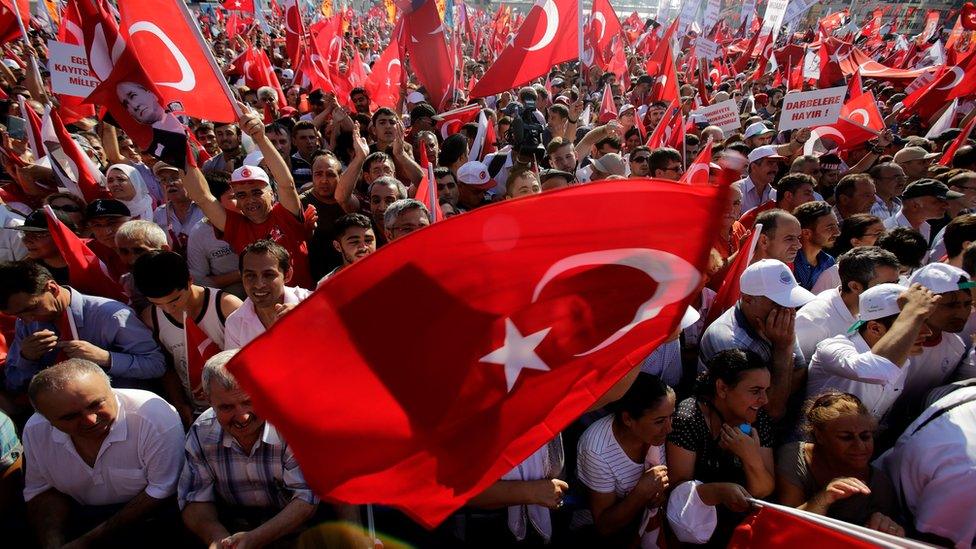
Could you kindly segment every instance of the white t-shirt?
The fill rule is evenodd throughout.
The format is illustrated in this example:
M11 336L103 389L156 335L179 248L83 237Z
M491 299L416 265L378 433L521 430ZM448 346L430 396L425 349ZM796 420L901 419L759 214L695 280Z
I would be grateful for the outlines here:
M909 410L917 409L925 397L931 390L948 382L963 358L967 347L959 336L951 333L943 332L941 341L933 347L924 347L921 354L910 357L907 376L905 382L903 399Z
M818 346L809 367L807 386L807 398L811 398L830 390L853 394L859 398L875 418L882 419L902 392L906 376L905 364L899 367L889 360L873 353L860 334L855 333L850 336L839 336L828 339Z
M24 428L23 441L26 463L24 498L28 501L51 488L69 496L82 505L107 505L125 503L143 491L150 497L164 499L175 493L184 458L184 434L180 418L172 406L152 392L130 389L113 389L119 408L118 415L100 449L93 467L89 467L78 454L69 436L56 428L38 412L33 415Z
M796 338L804 357L812 358L819 343L827 339L840 335L845 335L856 320L850 312L840 296L839 287L835 287L818 294L816 298L799 309L796 315L795 326Z
M879 458L877 465L881 466L892 480L897 494L915 518L915 526L919 530L952 540L957 548L970 547L976 542L976 507L973 503L976 492L976 387L958 389L944 397L923 412L900 437L893 448ZM938 417L929 421L938 412Z

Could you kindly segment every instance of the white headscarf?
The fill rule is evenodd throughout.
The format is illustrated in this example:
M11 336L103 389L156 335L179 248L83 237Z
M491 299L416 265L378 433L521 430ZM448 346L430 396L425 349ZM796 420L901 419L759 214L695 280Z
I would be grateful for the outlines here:
M111 165L106 173L114 169L117 169L123 172L129 179L135 191L135 196L130 200L123 200L116 198L125 204L129 208L132 219L153 220L153 201L146 184L138 170L134 167L128 164L120 164Z

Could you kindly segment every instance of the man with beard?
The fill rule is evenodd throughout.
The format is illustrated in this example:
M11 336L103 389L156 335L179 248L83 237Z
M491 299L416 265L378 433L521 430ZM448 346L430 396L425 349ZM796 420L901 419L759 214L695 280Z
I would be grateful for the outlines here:
M211 547L257 547L266 545L298 530L316 512L318 500L306 482L291 448L274 427L254 413L250 397L225 367L237 351L223 351L208 360L202 372L202 384L211 405L192 425L185 443L186 462L179 479L178 500L185 526Z
M813 288L821 274L835 264L835 259L823 250L833 245L840 233L838 222L829 204L822 201L815 201L802 204L793 210L794 217L799 221L801 229L801 252L796 255L794 263L794 270L798 283L804 288L809 290Z
M293 272L288 251L280 245L270 240L260 240L245 247L240 256L240 269L245 293L247 297L242 306L226 318L224 340L226 349L241 348L267 330L281 317L312 293L304 288L285 286L293 277Z
M232 123L215 123L214 128L217 145L221 152L205 162L201 168L203 172L222 171L230 173L243 162L246 152L241 143L241 128Z
M342 264L337 267L323 277L319 282L319 286L340 271L376 251L376 237L370 219L363 214L351 213L338 218L335 223L333 229L335 237L332 243L333 247L342 257Z

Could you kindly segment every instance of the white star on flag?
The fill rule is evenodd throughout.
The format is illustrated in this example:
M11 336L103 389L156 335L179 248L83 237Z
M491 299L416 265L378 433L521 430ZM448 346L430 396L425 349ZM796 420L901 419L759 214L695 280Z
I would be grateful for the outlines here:
M507 389L510 393L523 368L543 371L551 371L548 366L534 351L552 328L546 328L524 337L511 319L506 318L505 325L505 338L503 346L482 357L479 361L496 364L503 364L507 383Z

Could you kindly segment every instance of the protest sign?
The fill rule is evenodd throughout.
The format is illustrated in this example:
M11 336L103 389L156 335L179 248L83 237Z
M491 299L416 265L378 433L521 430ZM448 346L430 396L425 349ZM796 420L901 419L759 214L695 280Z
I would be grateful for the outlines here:
M100 82L90 71L87 57L83 46L70 44L54 41L48 41L49 57L48 66L51 76L51 84L53 92L71 96L85 98L97 87Z
M711 40L702 37L698 37L695 42L695 55L700 59L711 60L719 56L719 47L717 43Z
M707 118L710 125L718 126L725 132L735 132L741 129L737 104L733 99L729 99L697 110L695 112Z
M847 89L846 85L830 88L813 90L805 92L790 92L785 96L779 122L779 131L833 124L838 120Z

